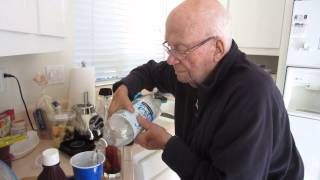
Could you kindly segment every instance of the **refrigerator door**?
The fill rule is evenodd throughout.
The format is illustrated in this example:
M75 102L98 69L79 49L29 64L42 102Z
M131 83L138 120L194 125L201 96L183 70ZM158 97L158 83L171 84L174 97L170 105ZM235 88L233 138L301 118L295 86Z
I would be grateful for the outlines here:
M307 180L319 180L320 178L320 125L320 121L298 117L293 116L289 116L290 121L290 125L291 131L295 140L296 145L301 156L302 157L305 169L305 174L304 179Z
M302 68L288 67L287 72L285 85L284 98L285 105L290 116L291 115L298 116L308 118L320 120L320 69Z
M320 67L320 22L319 24L320 14L319 10L320 4L320 0L301 0L294 2L294 8L293 12L291 30L288 50L287 61L287 66L313 67Z

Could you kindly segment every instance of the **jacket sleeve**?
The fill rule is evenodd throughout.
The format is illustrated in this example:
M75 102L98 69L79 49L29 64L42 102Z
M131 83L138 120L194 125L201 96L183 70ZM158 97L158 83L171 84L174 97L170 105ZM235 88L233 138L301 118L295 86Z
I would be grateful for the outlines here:
M273 138L278 138L273 136L273 119L278 117L279 113L273 112L277 107L277 102L273 98L273 93L271 89L261 85L257 87L253 84L250 89L242 88L235 90L226 102L223 114L220 120L222 122L215 132L208 149L208 153L206 158L201 158L186 145L181 138L174 136L167 144L162 155L162 159L166 162L168 166L172 169L183 179L206 180L260 180L267 176L273 149ZM278 134L278 136L283 136L283 134Z
M126 85L129 91L129 99L133 99L134 95L139 92L143 89L146 89L151 91L154 87L157 87L161 92L174 94L174 93L176 78L173 68L164 61L159 63L155 62L154 60L150 60L149 62L134 69L129 73L129 75L113 85L113 91L114 91L122 84Z

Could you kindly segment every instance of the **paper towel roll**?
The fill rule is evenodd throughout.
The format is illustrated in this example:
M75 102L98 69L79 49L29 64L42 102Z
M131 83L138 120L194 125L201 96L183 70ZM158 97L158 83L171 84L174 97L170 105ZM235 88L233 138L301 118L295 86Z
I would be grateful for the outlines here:
M71 109L73 105L78 104L84 104L84 92L88 92L88 97L89 103L95 105L95 72L94 67L76 67L78 68L73 68L71 71L70 77L69 98L68 106L69 110Z

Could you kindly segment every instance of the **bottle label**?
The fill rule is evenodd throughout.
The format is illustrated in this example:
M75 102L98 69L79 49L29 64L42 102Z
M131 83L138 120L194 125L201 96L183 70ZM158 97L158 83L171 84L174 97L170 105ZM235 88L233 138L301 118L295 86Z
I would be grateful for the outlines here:
M140 102L139 102L135 104L134 105L134 109L138 111L139 114L151 122L153 121L155 117L154 117L153 113L154 114L152 110L148 104L146 102L142 101Z
M122 116L127 119L131 126L134 132L134 138L142 129L142 128L139 123L138 124L137 118L139 115L147 119L148 121L153 122L155 118L155 115L150 106L145 102L140 100L141 101L137 100L139 101L134 102L133 108L134 106L135 112L133 113L129 113L131 112L125 111L121 112Z
M137 134L141 132L142 128L138 122L137 119L138 116L141 116L148 120L148 121L153 122L156 118L160 111L160 101L156 101L150 96L144 96L146 97L135 99L133 102L134 113L130 113L129 111L123 109L116 112L117 115L122 117L127 120L132 130L132 131L128 134L134 133L133 134L134 139L137 135ZM131 131L131 130L127 130L130 131Z

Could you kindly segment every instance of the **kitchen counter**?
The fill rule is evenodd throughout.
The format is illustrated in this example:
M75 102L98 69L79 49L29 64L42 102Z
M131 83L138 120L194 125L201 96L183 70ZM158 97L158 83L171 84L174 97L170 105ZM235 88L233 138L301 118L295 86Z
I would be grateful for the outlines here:
M16 160L12 162L12 169L20 179L25 180L34 179L39 175L42 170L42 167L39 161L42 151L48 148L52 147L52 140L40 140L39 144L31 153L20 159ZM133 180L133 174L132 159L134 155L144 150L145 149L135 143L134 145L124 147L122 150L121 166L122 166L121 178L118 180ZM69 162L70 157L65 154L60 152L60 165L63 170L68 177L73 175L72 167ZM168 119L163 117L159 117L155 122L166 129L169 133L174 134L174 125L173 120Z

